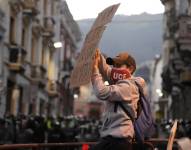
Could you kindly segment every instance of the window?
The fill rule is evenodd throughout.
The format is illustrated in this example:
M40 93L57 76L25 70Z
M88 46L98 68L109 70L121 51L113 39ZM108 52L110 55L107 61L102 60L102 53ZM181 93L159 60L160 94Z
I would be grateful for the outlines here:
M22 44L21 42L22 46L23 47L25 48L25 38L26 40L25 35L26 32L24 27L23 26L22 33L22 42L21 40Z
M15 39L15 18L11 16L10 19L10 26L9 35L9 39L10 43L14 44L15 42L16 44Z
M44 0L44 13L45 17L47 14L47 10L48 0Z
M36 40L34 35L32 38L31 52L31 63L34 64L35 62L35 54L36 44Z
M7 88L6 101L6 114L9 114L11 110L11 103L12 95L14 86L15 82L14 84L11 80L8 80L7 83Z
M44 67L45 65L45 61L46 63L45 58L45 45L43 43L42 52L41 59L41 63Z
M39 112L40 116L43 116L45 113L45 101L42 99L40 99L40 108Z

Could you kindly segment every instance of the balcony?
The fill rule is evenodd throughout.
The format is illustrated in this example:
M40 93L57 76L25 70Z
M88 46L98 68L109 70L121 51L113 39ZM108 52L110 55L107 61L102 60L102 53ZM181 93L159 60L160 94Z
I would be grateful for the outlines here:
M39 12L40 11L36 8L38 8L37 5L38 0L22 0L23 12L24 14L33 15L37 15Z
M181 53L184 55L186 54L187 55L186 53L191 53L191 20L190 16L182 16L179 18L178 25L179 23L179 28L176 34L176 39L178 43L180 46ZM189 52L186 52L187 51Z
M40 79L45 78L46 71L43 67L42 69L42 66L38 65L31 65L31 76L32 78L36 78L42 80Z
M37 79L38 80L39 79L40 80L42 76L41 77L41 72L39 66L33 65L31 67L31 78Z
M23 72L25 69L24 64L24 60L26 55L26 51L22 48L16 45L10 45L9 48L10 53L9 54L9 60L8 60L5 62L10 70L13 71L19 72Z
M184 44L191 43L191 20L190 16L181 16L179 20L179 29L177 33L176 38L177 38L179 43L182 44Z
M181 83L191 85L191 68L186 68L184 72L180 73L180 77Z
M45 88L47 84L48 78L47 80L46 72L47 72L45 68L43 66L39 65L33 65L29 62L26 61L25 64L26 62L25 67L26 65L25 74L26 78L32 83L33 83L39 86L39 88Z
M54 17L44 17L44 29L43 36L49 37L53 37L54 35L54 28L55 22L53 18Z

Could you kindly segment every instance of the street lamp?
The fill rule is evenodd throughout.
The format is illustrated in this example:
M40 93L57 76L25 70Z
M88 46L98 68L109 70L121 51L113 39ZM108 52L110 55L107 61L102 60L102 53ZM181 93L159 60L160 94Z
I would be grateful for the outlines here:
M156 89L156 93L157 93L159 97L162 97L163 95L162 91L160 90L162 89Z
M106 86L110 84L108 83L110 82L106 81L104 83Z
M63 47L63 46L62 42L56 42L53 44L55 48L59 48Z
M78 99L78 94L74 94L73 97L74 95L74 99Z

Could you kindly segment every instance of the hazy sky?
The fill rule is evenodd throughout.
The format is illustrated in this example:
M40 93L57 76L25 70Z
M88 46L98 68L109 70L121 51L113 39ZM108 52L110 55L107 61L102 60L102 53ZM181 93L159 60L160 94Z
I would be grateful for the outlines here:
M120 5L116 13L117 14L126 14L124 15L139 14L145 12L152 13L150 14L162 13L164 10L164 8L160 0L66 0L66 1L73 16L75 20L77 20L89 18L93 18L97 17L98 13L100 12L107 7L114 4L120 3Z

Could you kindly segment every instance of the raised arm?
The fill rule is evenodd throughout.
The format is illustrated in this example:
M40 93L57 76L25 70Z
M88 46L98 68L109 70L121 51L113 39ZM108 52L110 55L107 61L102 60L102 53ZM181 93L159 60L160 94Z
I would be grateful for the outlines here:
M110 83L111 82L110 79L111 71L111 67L106 63L106 59L105 58L101 53L99 49L96 50L99 51L100 58L99 65L99 70L102 76L104 81L108 81Z

